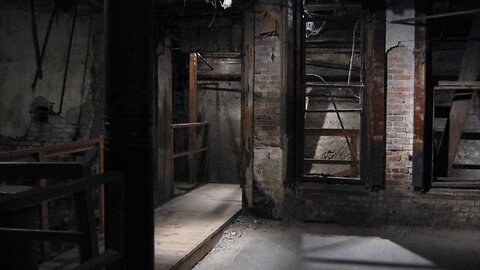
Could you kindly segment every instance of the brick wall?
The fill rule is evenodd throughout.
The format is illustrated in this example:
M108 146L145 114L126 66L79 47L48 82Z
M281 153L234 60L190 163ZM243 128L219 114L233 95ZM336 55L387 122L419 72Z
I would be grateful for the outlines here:
M28 129L26 135L18 138L0 136L0 150L3 151L15 150L19 149L35 147L51 144L71 142L76 134L77 130L77 124L69 122L66 118L55 116L50 116L48 123L41 124L33 122Z
M282 181L283 151L281 148L281 134L283 91L282 60L282 42L280 36L264 36L260 35L258 30L262 21L261 19L262 13L267 7L267 5L260 5L257 10L255 48L254 121L254 159L253 163L254 183L254 207L267 216L278 217L281 211L279 207L282 203L283 199L283 185Z
M414 191L411 182L412 165L411 158L413 139L413 86L414 58L412 50L399 46L387 51L387 114L386 181L385 190L371 191L364 186L303 184L288 192L284 202L284 217L293 217L303 220L349 224L383 225L388 224L413 225L424 225L448 228L477 228L480 224L480 191L472 190L432 189L426 193Z
M412 51L403 46L395 47L388 51L387 58L387 100L386 111L387 109L386 124L387 133L386 140L386 179L389 184L410 184L411 179L412 167L413 128L414 76L414 56Z

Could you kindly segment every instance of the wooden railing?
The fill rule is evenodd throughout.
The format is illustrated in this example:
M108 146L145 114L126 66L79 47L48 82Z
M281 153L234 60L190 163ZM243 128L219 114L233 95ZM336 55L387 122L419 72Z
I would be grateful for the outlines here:
M0 161L28 161L47 162L50 158L58 157L70 154L80 153L88 151L96 151L97 165L97 173L99 174L104 172L104 141L102 137L93 139L77 141L69 143L58 144L13 151L0 152ZM104 232L105 221L104 200L104 186L99 186L99 229L100 233ZM47 202L43 202L41 205L41 219L42 229L49 230L48 206ZM43 243L43 256L45 259L49 257L49 248L48 243ZM40 187L46 187L48 184L47 179L41 179L39 183Z
M350 165L350 169L339 172L334 175L340 177L358 177L358 162L357 158L358 140L361 132L357 129L331 129L309 128L305 128L305 136L323 136L344 137L349 139L349 148L351 155L350 160L336 160L324 159L304 158L305 163L315 164L334 165Z
M122 231L124 219L123 212L123 202L124 178L120 173L110 172L84 178L64 181L41 188L37 188L0 198L0 213L11 212L37 205L49 200L54 200L72 194L75 202L75 211L78 231L62 231L45 229L41 230L20 228L0 228L0 240L7 239L25 240L73 242L78 243L82 265L76 269L99 269L121 262L123 247L123 235ZM69 177L77 175L84 169L80 163L9 163L0 163L0 177L16 177L20 178L33 176L45 178L54 177ZM91 196L93 188L107 184L112 199L107 202L109 207L115 210L115 214L110 216L107 226L107 245L105 253L99 254L98 242L95 223L94 208Z
M196 138L196 132L192 132L195 128L203 126L208 127L210 124L210 122L194 122L191 123L172 124L170 130L170 147L171 171L172 179L174 179L174 160L179 157L190 156L195 154L204 152L208 151L208 147L204 146L197 148L195 145L195 140L189 137L189 150L178 153L175 153L174 136L174 130L182 128L189 128L190 134L194 133ZM204 136L208 136L208 132L205 132Z

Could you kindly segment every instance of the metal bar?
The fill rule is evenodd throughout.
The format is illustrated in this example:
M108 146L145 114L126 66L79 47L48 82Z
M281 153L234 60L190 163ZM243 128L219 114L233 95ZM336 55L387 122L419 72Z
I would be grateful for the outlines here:
M364 85L356 85L352 84L348 85L349 84L329 84L319 83L315 83L309 82L311 83L306 83L306 86L312 87L323 88L343 88L352 89L352 88L356 89L360 89L364 88Z
M43 78L42 65L42 60L40 52L38 34L37 29L36 18L35 13L34 0L30 0L30 11L31 15L32 33L34 45L36 62L37 68L36 74L40 79Z
M50 17L46 33L44 39L43 46L42 44L42 49L40 57L41 61L43 62L48 41L51 31L53 22L57 11L57 7L55 6ZM37 82L39 78L38 70L35 74L34 80L31 86L33 91L34 90L35 90Z
M73 46L73 37L75 29L78 7L78 0L76 0L75 3L74 11L71 28L70 33L69 42L66 61L65 66L63 78L61 96L60 102L59 109L57 113L59 116L62 112L63 106L67 80L68 74L68 69L70 62L72 46Z
M364 183L358 178L348 177L344 177L326 176L318 174L307 174L303 176L303 182L326 183L324 184L342 184L357 185L361 185Z
M226 88L214 87L203 87L201 86L197 89L206 90L217 91L234 92L241 92L241 89Z
M53 242L51 241L72 242L78 242L86 240L86 234L82 232L70 231L44 230L28 229L6 228L0 228L0 239L4 239L8 238L13 239L21 239L41 241L46 241Z
M456 86L435 86L434 89L436 91L448 91L467 90L480 90L480 85L460 85Z
M334 109L332 110L305 110L306 113L358 113L363 111L360 109Z
M331 129L311 128L306 128L305 127L304 132L306 136L310 135L325 136L332 136L345 137L343 136L352 137L359 137L360 135L360 130L356 129Z
M181 157L188 156L198 153L207 151L208 149L208 147L203 147L205 148L202 148L186 151L178 153L175 153L173 156L174 159L177 158Z
M350 67L349 65L339 64L329 62L308 60L306 62L307 67L308 66L312 66L324 68L334 69L339 70L350 71ZM357 67L353 67L352 65L352 71L359 72L361 68Z
M174 129L179 128L196 127L201 126L206 126L212 124L209 122L195 122L193 123L185 123L173 124L170 126Z
M398 24L406 23L423 20L434 19L448 17L470 14L480 13L480 9L472 9L474 10L469 10L453 12L438 14L431 15L427 15L411 18L396 20L390 21L390 23L400 23Z
M480 88L480 82L478 81L439 81L438 84L438 86L479 86Z
M352 161L348 160L334 160L320 159L304 158L304 162L314 164L319 164L338 165L350 165Z
M98 202L99 214L99 232L100 234L104 234L105 230L105 189L104 185L100 185L102 186L99 186ZM98 145L97 150L97 174L101 174L104 173L104 143L103 138Z
M206 60L200 53L196 53L199 59L203 61L210 69L210 70L214 70L214 69Z

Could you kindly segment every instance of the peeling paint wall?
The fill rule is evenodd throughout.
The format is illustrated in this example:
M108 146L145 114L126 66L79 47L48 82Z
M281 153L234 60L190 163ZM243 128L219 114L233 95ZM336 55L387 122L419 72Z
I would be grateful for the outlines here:
M95 6L79 4L77 19L72 42L71 56L67 76L63 108L60 115L50 115L47 122L36 121L35 115L31 114L33 104L41 100L47 105L53 103L53 112L59 112L65 66L74 9L59 10L54 18L43 61L43 79L39 79L34 90L32 86L36 71L36 64L29 6L26 1L6 1L0 4L0 104L0 149L6 150L55 143L68 142L75 139L99 136L103 127L99 119L103 118L102 106L103 94L103 40L102 11ZM41 50L51 12L53 8L53 1L40 1L36 6L37 31Z

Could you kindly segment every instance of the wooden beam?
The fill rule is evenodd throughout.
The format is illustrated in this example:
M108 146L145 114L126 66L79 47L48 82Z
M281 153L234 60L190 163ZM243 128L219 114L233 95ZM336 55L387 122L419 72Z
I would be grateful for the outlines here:
M242 180L244 203L249 208L253 207L253 128L254 90L255 40L254 34L255 24L255 5L254 1L244 1L243 27L242 66L241 86L242 84L241 105L241 145L243 158L242 159Z
M414 50L415 60L414 91L414 128L413 133L412 184L415 188L427 190L431 185L432 179L433 153L432 145L433 139L433 97L431 91L429 91L428 75L430 66L430 58L428 30L425 19L423 23L415 25L415 46ZM423 16L427 10L426 3L417 0L416 5L416 14Z
M81 179L71 180L51 185L41 189L36 189L5 197L0 198L0 211L11 211L35 205L41 203L42 201L55 199L61 197L100 185L124 181L124 178L122 174L115 172L109 172L102 174L89 177L85 179Z
M363 161L361 167L361 178L367 185L380 187L384 185L385 181L385 164L386 134L385 117L386 113L385 94L385 72L386 68L385 39L386 28L385 21L385 7L383 2L377 3L367 1L363 2L372 6L364 6L367 17L363 27L366 29L364 38L365 50L364 60L365 62L365 87L363 93L363 113L361 121L361 161Z
M95 150L97 146L103 139L99 138L77 141L69 143L61 144L50 145L22 150L9 151L0 153L0 161L15 161L27 159L36 159L37 153L43 153L47 157L57 156L62 155L74 153L83 152L89 150Z
M0 177L4 178L25 179L37 179L41 182L43 178L57 178L61 179L78 178L84 176L84 169L81 163L73 162L0 162ZM42 156L41 160L45 160Z
M176 158L187 156L190 156L194 154L207 151L209 149L206 147L203 148L195 149L178 153L175 153L173 156L174 160Z
M193 123L197 122L197 73L198 57L197 53L191 53L189 59L189 94L188 98L189 110L189 123ZM196 139L197 138L196 133L196 129L191 126L189 130L189 149L195 149Z

